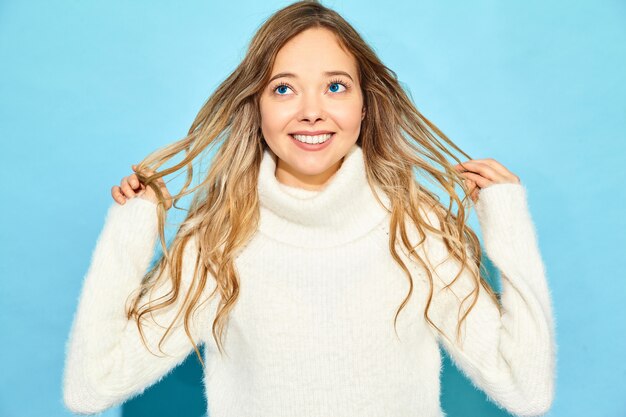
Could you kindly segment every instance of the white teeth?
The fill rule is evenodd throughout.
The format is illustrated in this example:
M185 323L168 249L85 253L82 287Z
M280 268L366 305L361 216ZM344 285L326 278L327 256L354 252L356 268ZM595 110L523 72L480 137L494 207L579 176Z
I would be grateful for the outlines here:
M315 135L315 136L306 135L302 135L296 134L298 135L292 135L294 138L301 142L312 144L315 144L322 143L328 140L332 135L332 134Z

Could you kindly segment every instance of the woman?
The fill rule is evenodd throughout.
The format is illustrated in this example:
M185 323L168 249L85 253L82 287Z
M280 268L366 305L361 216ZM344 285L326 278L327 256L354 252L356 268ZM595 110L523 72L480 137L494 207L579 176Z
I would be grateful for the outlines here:
M209 416L443 416L439 401L440 342L456 364L495 404L516 415L531 416L547 413L553 398L556 349L551 299L524 188L518 177L494 159L458 160L437 137L469 158L415 108L391 72L344 19L316 1L297 2L275 13L256 33L241 64L217 89L198 114L186 138L146 158L111 191L113 199L85 281L68 343L63 398L71 411L93 413L118 405L160 380L195 350L205 369L205 384ZM480 242L466 222L471 202L475 203L487 253L502 274L502 293L499 299L482 276ZM168 249L164 237L165 212L183 196L197 190L188 213ZM190 191L194 162L219 143L219 148L203 181ZM186 167L189 179L180 193L172 197L162 177ZM449 208L416 180L415 171L450 195ZM159 172L154 171L184 149L183 161ZM149 268L158 234L164 254ZM461 199L454 188L457 184L470 199ZM206 345L204 362L199 352L200 343ZM446 155L460 163L452 166ZM157 346L163 355L151 351Z

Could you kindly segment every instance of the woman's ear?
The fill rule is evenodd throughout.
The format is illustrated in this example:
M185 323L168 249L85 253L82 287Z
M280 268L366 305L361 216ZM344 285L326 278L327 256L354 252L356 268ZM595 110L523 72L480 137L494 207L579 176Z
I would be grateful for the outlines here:
M365 107L363 107L362 111L362 115L361 120L363 120L365 116Z

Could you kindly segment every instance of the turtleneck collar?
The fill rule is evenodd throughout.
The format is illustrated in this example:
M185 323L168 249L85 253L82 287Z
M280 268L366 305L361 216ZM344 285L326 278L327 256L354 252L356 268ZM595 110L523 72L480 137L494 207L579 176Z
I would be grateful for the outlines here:
M308 190L280 184L275 176L277 157L269 148L265 148L260 167L258 185L261 214L259 228L260 232L274 239L294 246L312 248L330 247L350 242L366 234L379 224L388 215L388 210L379 204L369 186L366 175L362 148L355 143L347 153L339 169L330 179L322 190ZM389 199L379 188L375 187L377 194L386 207L390 207Z

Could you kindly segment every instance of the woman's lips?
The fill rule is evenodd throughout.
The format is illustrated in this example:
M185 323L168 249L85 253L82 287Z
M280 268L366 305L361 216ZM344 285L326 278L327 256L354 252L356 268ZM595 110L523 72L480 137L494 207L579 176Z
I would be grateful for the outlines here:
M307 151L318 151L323 149L327 147L333 140L336 134L332 133L330 138L324 142L323 143L315 144L310 144L302 142L294 138L292 134L288 134L293 142L300 148Z

